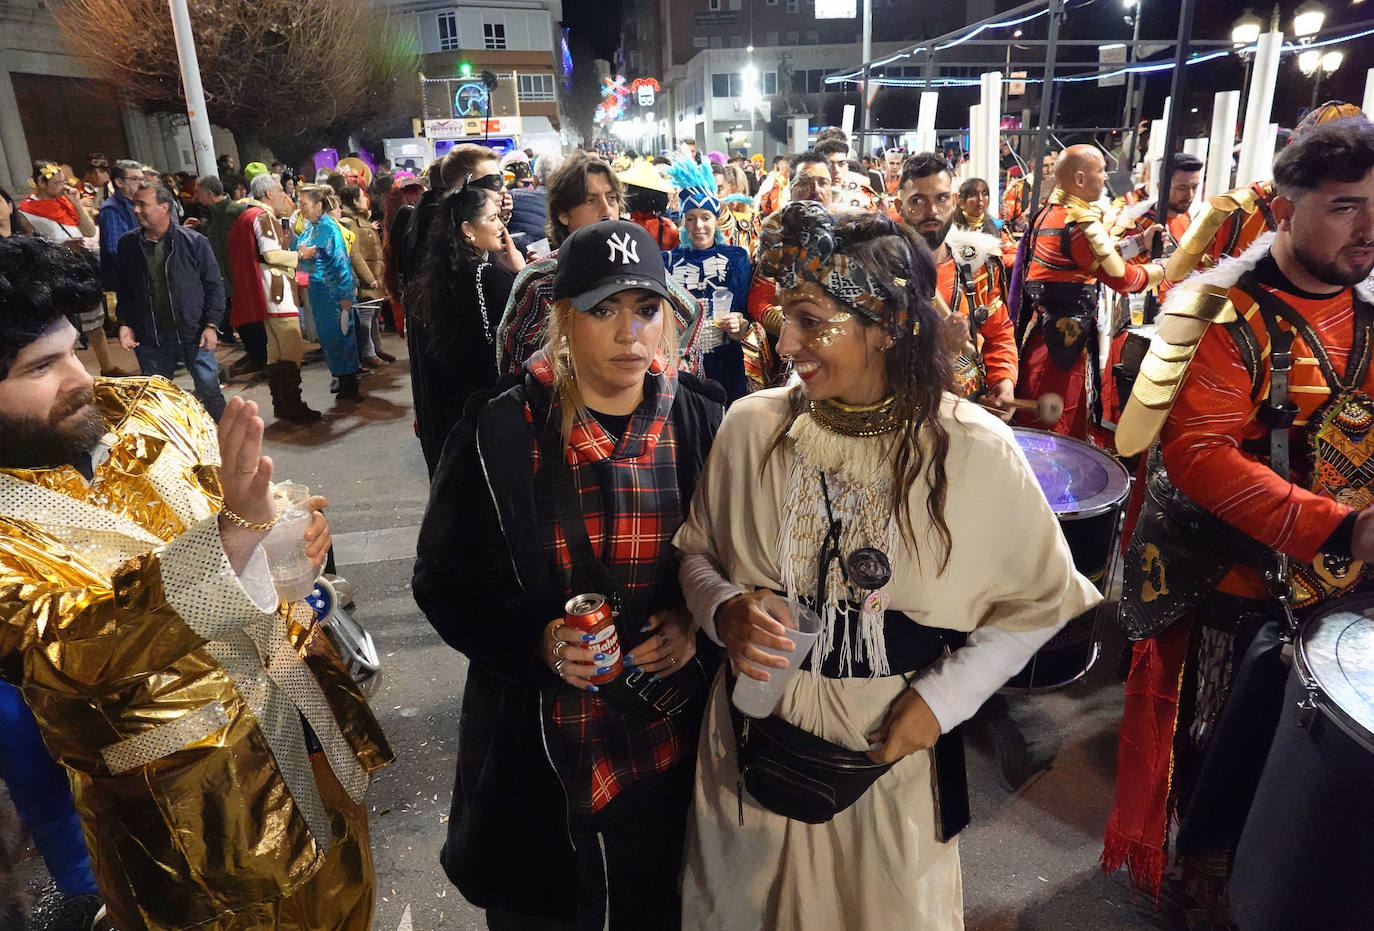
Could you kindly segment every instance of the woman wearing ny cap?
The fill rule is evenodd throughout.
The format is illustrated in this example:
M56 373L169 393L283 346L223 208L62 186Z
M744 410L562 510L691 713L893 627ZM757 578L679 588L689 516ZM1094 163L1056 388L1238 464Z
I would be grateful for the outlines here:
M671 540L685 512L723 410L723 392L676 370L675 330L668 316L669 291L657 244L641 226L613 219L578 228L560 246L546 346L531 358L514 388L476 394L443 449L418 543L414 596L436 631L470 660L460 723L458 771L443 865L465 898L487 910L490 928L674 928L679 920L678 876L699 724L710 672L696 652L696 632L683 604ZM619 606L615 626L626 670L612 681L591 682L613 671L614 653L585 650L582 631L564 623L564 605L573 595L598 592Z
M1101 599L1089 581L1075 572L1068 547L1010 428L977 406L953 396L950 345L962 343L962 324L948 324L932 306L936 270L930 252L913 231L878 214L839 221L817 203L791 203L765 221L759 257L762 273L776 279L784 320L777 350L791 359L802 384L752 393L731 406L700 481L688 520L678 534L684 594L703 632L727 650L735 675L765 680L787 662L760 648L792 649L787 628L761 606L772 590L813 607L823 624L809 663L786 687L776 712L766 719L732 722L728 677L717 677L702 730L683 888L685 929L956 929L962 927L962 892L956 839L968 806L956 728L1066 622ZM848 767L893 763L838 812L792 790L801 785L854 783L814 764L837 754ZM781 757L757 750L765 736L826 746L785 770L768 766ZM755 756L741 778L740 742Z

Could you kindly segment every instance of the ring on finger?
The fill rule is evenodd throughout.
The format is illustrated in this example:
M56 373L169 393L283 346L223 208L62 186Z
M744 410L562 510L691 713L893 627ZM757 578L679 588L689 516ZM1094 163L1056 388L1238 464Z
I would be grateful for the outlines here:
M567 646L567 641L556 640L552 650L553 656L561 662L562 658L561 649Z
M554 668L557 675L561 677L563 676L563 668L565 660L561 658L555 659Z
M670 667L676 665L677 661L677 656L669 656L669 663Z

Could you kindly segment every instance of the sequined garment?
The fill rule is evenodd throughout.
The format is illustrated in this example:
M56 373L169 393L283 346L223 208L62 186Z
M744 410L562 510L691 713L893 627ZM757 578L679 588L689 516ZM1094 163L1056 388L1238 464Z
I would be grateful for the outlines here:
M0 676L21 685L53 754L68 770L95 872L113 924L121 930L186 928L367 929L375 891L362 795L369 774L392 760L384 735L304 604L258 607L229 565L219 541L216 512L221 505L215 428L194 399L160 378L96 380L95 401L109 426L109 455L88 484L73 467L0 471ZM321 749L309 753L301 719L308 721Z

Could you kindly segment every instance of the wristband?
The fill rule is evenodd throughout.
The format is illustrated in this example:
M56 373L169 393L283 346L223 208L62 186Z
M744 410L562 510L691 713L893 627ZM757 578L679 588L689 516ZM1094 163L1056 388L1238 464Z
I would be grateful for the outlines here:
M271 530L277 523L280 517L280 511L269 520L261 522L254 522L244 519L225 504L219 514L234 524L245 529L258 532L266 532Z

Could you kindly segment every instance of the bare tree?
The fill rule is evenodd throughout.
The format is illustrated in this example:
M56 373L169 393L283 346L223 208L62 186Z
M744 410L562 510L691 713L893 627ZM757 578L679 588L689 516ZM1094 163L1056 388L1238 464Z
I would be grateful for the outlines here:
M415 37L397 26L366 0L190 0L189 7L208 110L214 121L231 129L251 131L269 139L297 136L344 121L366 121L384 115L415 81L419 58ZM91 72L112 82L133 99L165 104L184 102L170 17L164 0L47 0L63 34Z

